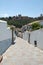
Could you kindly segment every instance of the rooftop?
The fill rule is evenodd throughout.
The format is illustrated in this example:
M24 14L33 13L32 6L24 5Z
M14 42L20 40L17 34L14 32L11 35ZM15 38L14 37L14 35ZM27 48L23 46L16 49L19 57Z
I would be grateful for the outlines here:
M3 54L3 59L1 63L0 64L1 65L43 65L43 51L36 47L35 47L31 44L30 44L26 41L18 37L17 37L15 41L15 44L10 46L7 51Z

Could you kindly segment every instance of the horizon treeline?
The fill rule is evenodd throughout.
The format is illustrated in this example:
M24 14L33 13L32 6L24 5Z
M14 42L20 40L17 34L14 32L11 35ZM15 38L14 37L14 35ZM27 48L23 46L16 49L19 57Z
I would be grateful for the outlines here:
M30 23L34 21L41 20L43 20L43 14L39 14L41 15L38 17L32 18L34 17L23 16L20 14L17 16L10 17L12 16L6 17L1 17L0 20L4 20L7 21L8 26L9 25L13 25L17 27L17 28L21 28L22 26Z

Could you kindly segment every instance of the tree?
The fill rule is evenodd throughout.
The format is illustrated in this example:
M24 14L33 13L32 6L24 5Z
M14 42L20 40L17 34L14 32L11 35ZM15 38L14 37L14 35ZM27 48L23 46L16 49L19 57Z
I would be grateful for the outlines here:
M11 20L13 18L9 16L9 18L7 19Z
M14 32L15 26L11 25L10 29L12 30L12 44L14 44Z
M33 24L32 25L32 30L36 30L41 28L41 25L39 23L35 23Z

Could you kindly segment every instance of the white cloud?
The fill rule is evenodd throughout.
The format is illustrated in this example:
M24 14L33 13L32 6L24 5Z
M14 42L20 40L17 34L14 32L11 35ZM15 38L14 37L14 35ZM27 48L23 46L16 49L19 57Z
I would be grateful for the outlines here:
M2 16L7 17L8 17L8 14L5 14Z
M6 14L0 14L0 17L8 17L9 15L5 13Z

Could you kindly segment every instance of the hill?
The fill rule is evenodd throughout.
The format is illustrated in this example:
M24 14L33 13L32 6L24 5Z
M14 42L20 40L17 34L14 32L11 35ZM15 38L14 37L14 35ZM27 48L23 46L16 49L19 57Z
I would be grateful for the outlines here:
M13 25L17 27L17 28L21 28L22 26L30 23L37 20L43 20L43 16L37 17L36 18L25 16L19 15L17 16L9 17L3 18L5 17L0 18L2 20L3 20L7 21L8 25Z

